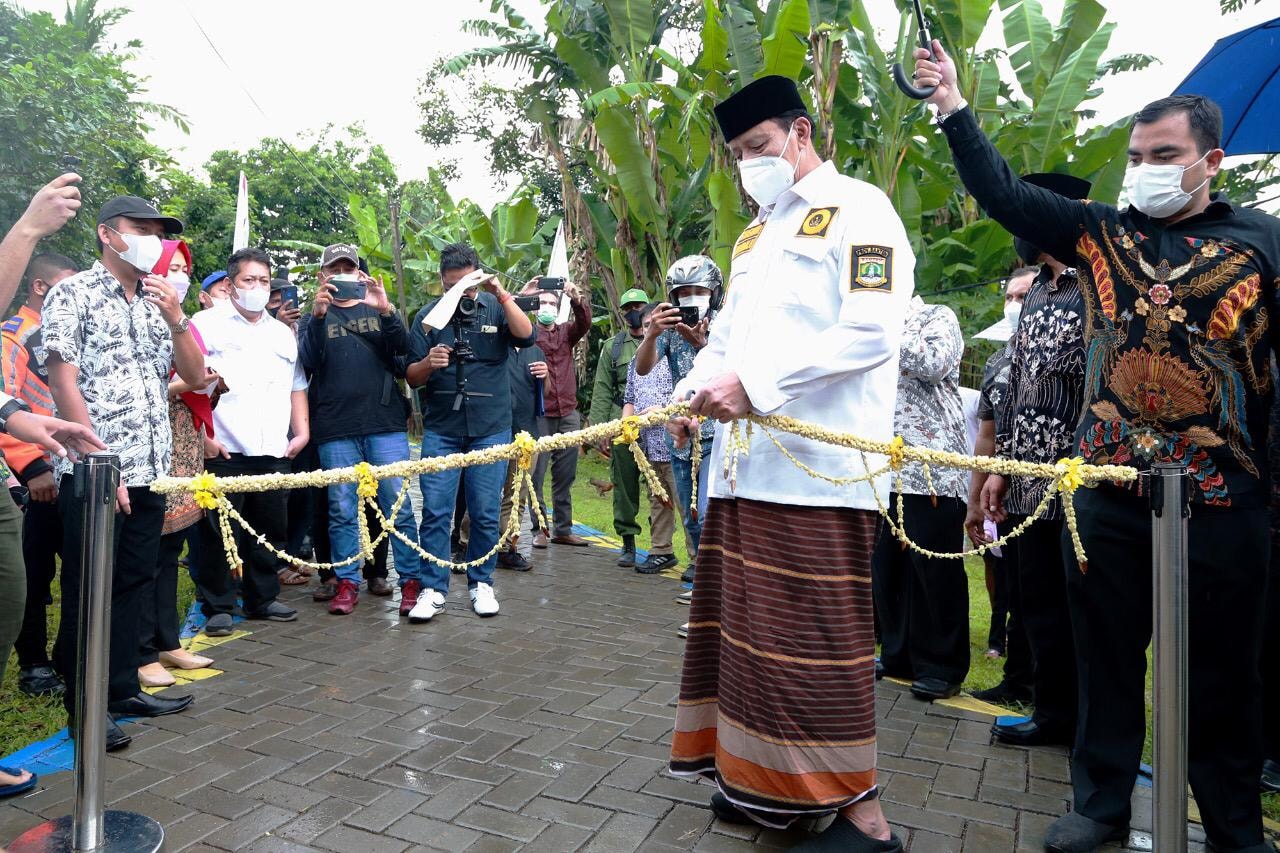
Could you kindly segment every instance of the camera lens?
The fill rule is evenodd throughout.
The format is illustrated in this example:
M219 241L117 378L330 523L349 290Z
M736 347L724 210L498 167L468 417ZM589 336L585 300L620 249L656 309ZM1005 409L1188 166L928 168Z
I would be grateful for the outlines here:
M474 314L477 308L476 300L472 297L464 296L459 301L457 307L457 312L464 316L470 316Z

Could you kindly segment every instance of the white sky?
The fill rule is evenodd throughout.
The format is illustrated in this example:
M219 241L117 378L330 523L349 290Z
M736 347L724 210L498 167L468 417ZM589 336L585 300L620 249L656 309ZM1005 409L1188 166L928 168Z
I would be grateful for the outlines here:
M488 14L486 0L364 0L358 3L312 0L125 0L132 13L110 33L118 45L135 38L144 42L132 70L148 79L149 99L176 107L190 119L190 136L169 125L156 127L151 141L171 151L183 167L197 171L215 149L245 150L267 135L291 140L329 124L363 123L371 140L384 146L403 179L425 176L427 169L444 158L457 158L461 175L451 188L456 198L471 197L487 209L512 188L494 185L483 150L466 146L444 152L428 147L418 135L417 89L423 73L435 60L487 42L462 32L461 21ZM1280 1L1266 0L1225 18L1218 13L1218 0L1104 0L1117 27L1108 54L1146 52L1163 60L1159 66L1109 79L1097 104L1102 122L1117 120L1148 101L1170 93L1218 38L1280 14ZM885 29L882 45L891 45L897 26L892 0L866 0L876 25ZM18 0L18 6L62 16L65 0ZM542 20L538 0L512 0L513 5L532 20ZM233 72L222 65L195 25L193 15L217 45ZM1063 0L1042 0L1050 20L1058 20ZM1003 43L996 17L983 42ZM251 104L242 86L263 106L266 118Z

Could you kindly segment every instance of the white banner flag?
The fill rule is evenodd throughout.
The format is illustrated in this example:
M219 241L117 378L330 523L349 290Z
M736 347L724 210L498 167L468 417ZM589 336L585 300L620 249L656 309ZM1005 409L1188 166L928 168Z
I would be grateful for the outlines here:
M558 225L551 255L548 264L547 277L559 277L567 281L569 280L569 263L562 219ZM561 294L559 310L556 322L559 326L566 323L571 319L571 308L570 301Z
M232 252L249 247L249 224L247 178L242 170L239 176L239 185L238 190Z

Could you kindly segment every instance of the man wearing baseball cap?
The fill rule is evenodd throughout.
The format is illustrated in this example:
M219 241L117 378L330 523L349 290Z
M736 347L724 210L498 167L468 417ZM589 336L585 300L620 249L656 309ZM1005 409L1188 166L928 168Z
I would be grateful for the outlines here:
M168 377L174 367L182 380L196 386L205 377L205 362L175 289L162 277L150 273L162 254L161 236L182 233L183 225L138 197L122 196L110 200L99 210L97 236L101 257L90 269L62 280L47 296L43 312L43 335L48 354L49 386L60 416L92 428L121 462L112 590L108 687L109 712L116 715L155 716L179 712L191 704L191 697L151 696L141 691L138 680L139 614L148 585L154 583L165 504L164 496L151 492L149 483L169 473L172 438L168 414ZM65 699L69 714L75 693L77 632L79 626L81 511L74 498L71 461L62 458L55 463L64 536L61 620L54 656L67 685ZM108 728L108 749L124 746L130 739L112 723Z
M644 336L641 313L648 301L647 295L640 288L632 288L622 294L619 301L626 327L602 344L597 364L588 420L594 426L620 417L629 367ZM611 453L610 441L606 439L599 443L599 451L610 459L610 480L612 484L613 516L615 532L622 537L623 546L618 565L628 567L636 566L635 536L642 530L637 522L640 494L639 471L631 452Z
M202 310L206 310L216 307L230 307L230 292L231 286L225 270L218 270L205 277L202 282L198 300Z

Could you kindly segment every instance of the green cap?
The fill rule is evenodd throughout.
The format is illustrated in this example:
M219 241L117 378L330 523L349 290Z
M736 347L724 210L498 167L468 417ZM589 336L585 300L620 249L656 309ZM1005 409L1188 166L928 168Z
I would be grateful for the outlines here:
M642 303L646 303L649 301L646 293L642 290L638 288L631 288L622 294L619 301L619 305L624 305L637 302Z

